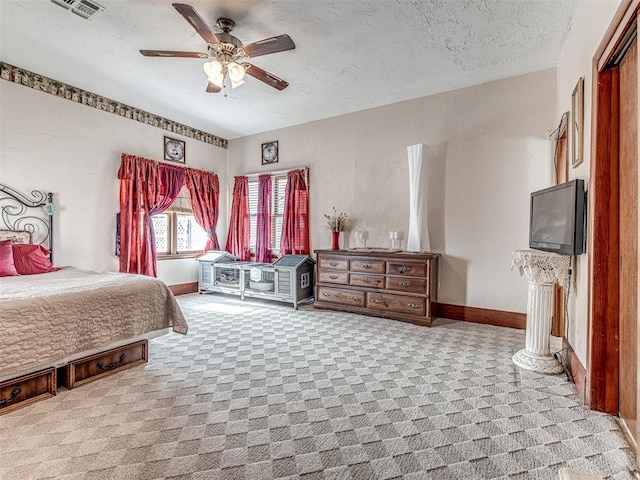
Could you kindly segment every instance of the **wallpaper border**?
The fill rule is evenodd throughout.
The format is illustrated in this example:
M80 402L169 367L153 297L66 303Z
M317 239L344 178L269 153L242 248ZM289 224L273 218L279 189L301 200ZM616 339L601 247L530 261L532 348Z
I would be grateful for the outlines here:
M64 83L4 62L0 62L0 78L21 85L78 103L149 125L177 134L219 147L228 149L228 140L221 138L217 136L125 104L91 92Z

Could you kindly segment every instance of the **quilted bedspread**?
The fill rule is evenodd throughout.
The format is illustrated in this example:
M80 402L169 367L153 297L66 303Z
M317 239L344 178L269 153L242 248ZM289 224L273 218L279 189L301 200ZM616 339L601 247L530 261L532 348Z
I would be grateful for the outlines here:
M176 332L186 334L188 327L176 300L166 285L159 280L146 276L115 273L86 271L67 266L55 272L26 276L0 277L0 376L9 375L51 363L83 351L97 348L145 333L170 327Z

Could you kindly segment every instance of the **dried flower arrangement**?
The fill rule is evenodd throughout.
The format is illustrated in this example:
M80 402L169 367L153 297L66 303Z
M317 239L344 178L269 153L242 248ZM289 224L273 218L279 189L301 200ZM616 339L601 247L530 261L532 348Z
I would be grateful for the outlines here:
M339 232L344 231L348 220L347 214L343 212L338 213L335 207L333 207L333 214L331 215L323 214L327 220L327 225L329 229L333 232Z

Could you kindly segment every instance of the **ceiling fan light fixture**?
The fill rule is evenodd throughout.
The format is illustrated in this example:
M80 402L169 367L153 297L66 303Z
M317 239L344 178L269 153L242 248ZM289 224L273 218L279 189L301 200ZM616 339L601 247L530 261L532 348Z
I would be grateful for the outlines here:
M214 77L221 76L223 68L222 63L217 60L213 60L212 62L207 62L202 66L208 78L209 77Z
M224 75L220 74L213 76L208 76L208 81L221 88L224 86Z
M230 77L231 84L233 89L242 85L246 82L245 81L244 79L238 80L234 80Z
M229 77L232 82L237 82L238 86L245 82L243 80L245 75L245 68L241 65L233 61L229 63L227 68Z

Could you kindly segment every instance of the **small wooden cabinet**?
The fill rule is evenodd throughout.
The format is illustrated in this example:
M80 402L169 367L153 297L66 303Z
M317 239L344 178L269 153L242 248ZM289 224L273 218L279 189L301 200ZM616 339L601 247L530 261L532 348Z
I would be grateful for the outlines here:
M385 252L381 251L316 250L317 259L316 292L314 307L345 311L406 321L419 325L430 326L435 315L434 304L436 300L438 259L440 255L432 253Z

